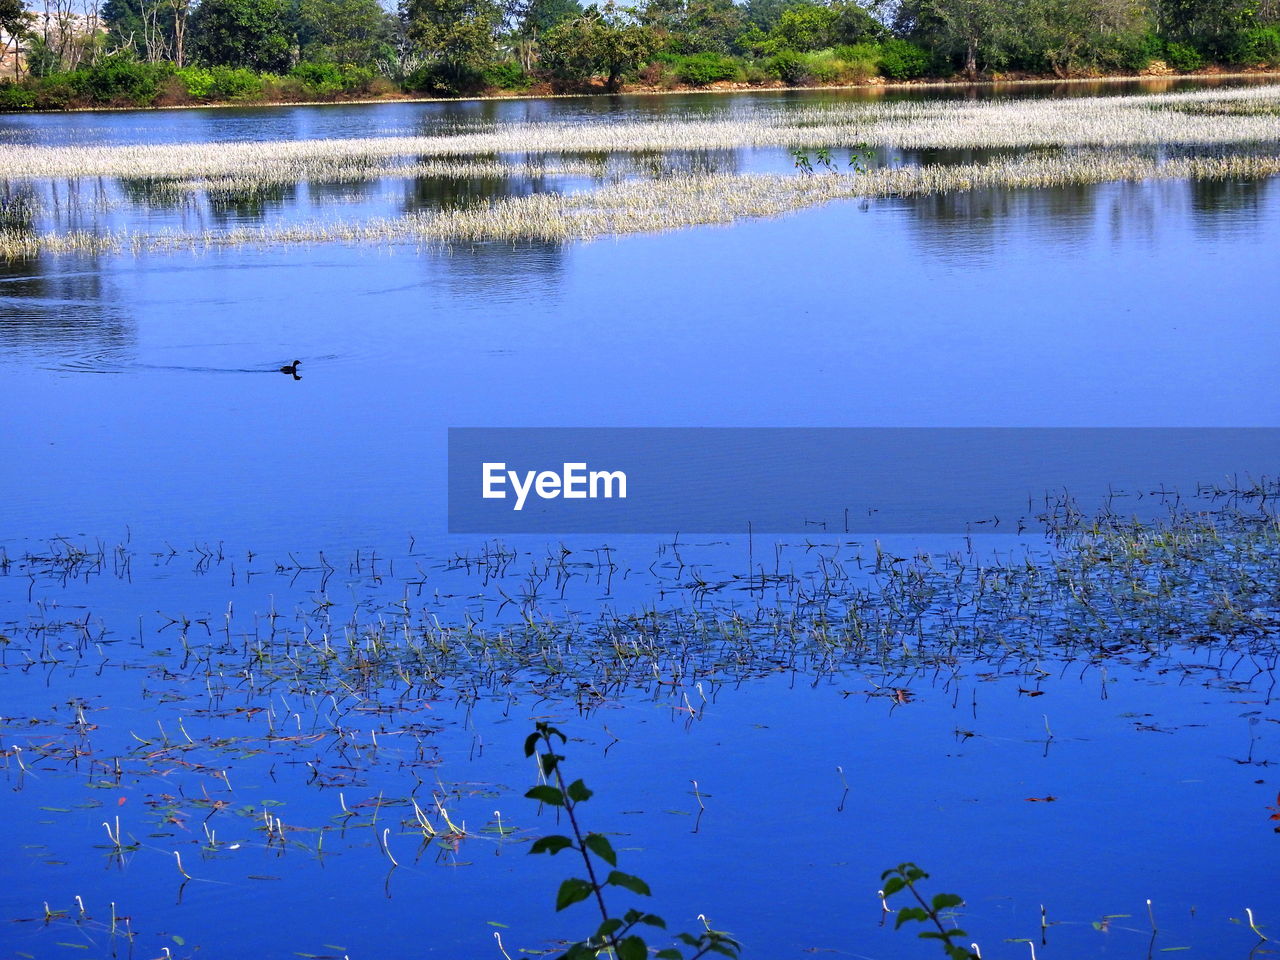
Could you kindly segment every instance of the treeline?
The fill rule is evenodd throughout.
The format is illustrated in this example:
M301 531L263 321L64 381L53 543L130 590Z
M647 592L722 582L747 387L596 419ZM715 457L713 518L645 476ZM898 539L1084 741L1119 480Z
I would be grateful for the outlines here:
M450 95L484 91L620 89L625 83L649 88L698 87L723 82L795 85L1017 73L1065 77L1112 73L1191 71L1209 65L1280 66L1280 0L865 0L647 0L639 7L581 5L575 0L403 0L393 13L374 0L102 0L85 0L81 13L71 13L70 0L45 0L43 12L26 8L23 0L0 0L0 32L14 77L0 84L0 109L224 101L289 100L424 93Z

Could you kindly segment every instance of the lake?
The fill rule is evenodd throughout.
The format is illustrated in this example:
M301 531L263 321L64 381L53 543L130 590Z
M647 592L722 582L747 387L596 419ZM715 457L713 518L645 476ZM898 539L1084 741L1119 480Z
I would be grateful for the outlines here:
M175 237L172 250L137 244L0 261L0 748L3 752L0 949L4 956L512 957L592 933L599 921L586 903L555 913L556 886L582 862L528 854L531 839L568 828L524 794L538 774L520 748L538 718L568 732L565 771L596 791L579 816L612 840L622 870L645 878L671 930L729 929L751 957L938 955L881 914L881 871L910 860L932 873L922 889L965 897L956 919L987 957L1203 956L1265 956L1280 918L1276 682L1280 539L1267 499L1230 497L1160 530L1060 517L1054 534L710 536L475 537L447 532L446 429L459 426L1277 427L1280 196L1273 177L1145 179L840 199L773 216L567 241L204 243L223 232L389 219L672 175L805 177L790 146L767 144L663 151L484 154L519 170L220 182L222 174L12 177L0 191L30 198L35 232ZM881 102L852 92L808 92L0 116L0 145L61 150L500 133L510 125L717 124ZM1049 149L874 144L862 151L877 169L1000 162ZM966 95L960 90L886 94L890 105L1113 99L1135 88L1070 86Z

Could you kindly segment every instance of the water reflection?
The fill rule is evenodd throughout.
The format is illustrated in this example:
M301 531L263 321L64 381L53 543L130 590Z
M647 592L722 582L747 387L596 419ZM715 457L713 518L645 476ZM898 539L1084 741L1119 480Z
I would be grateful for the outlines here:
M115 288L111 272L102 258L89 257L72 260L43 255L33 259L0 263L0 353L25 359L70 361L74 368L90 371L117 367L133 357L137 337L133 320Z

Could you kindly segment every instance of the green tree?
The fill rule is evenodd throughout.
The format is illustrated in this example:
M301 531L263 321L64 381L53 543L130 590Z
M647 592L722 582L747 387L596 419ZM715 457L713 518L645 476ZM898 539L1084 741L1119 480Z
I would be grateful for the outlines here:
M292 57L293 36L289 26L289 15L284 0L203 0L192 17L191 31L194 50L198 59L207 65L241 67L263 71L281 72L289 68Z
M391 44L394 37L394 21L376 0L298 0L297 13L299 42L304 60L346 64L368 65Z
M1168 41L1188 44L1216 59L1228 60L1238 47L1241 36L1265 19L1260 0L1157 0L1156 15L1159 32Z
M1019 37L1015 25L1020 17L1017 7L1005 0L903 0L897 12L896 32L910 37L956 61L967 76L975 77L980 69L1003 66L1016 46Z
M1058 76L1066 77L1085 67L1100 65L1111 52L1118 49L1122 38L1140 33L1147 25L1145 8L1141 0L1027 0L1022 25L1028 44Z
M728 53L734 48L737 38L747 30L749 24L745 10L732 0L650 0L641 14L641 22L653 29L666 48L674 53L693 54L705 52Z
M785 50L803 52L823 49L842 44L853 44L884 39L889 32L866 8L851 0L838 0L832 3L817 3L805 0L782 10L772 28L763 40L756 39L755 46L761 53L774 54Z
M811 2L811 0L746 0L743 9L749 23L761 31L766 33L773 29L785 10Z
M445 90L457 92L479 85L482 70L495 61L497 36L504 23L506 12L495 0L402 0L401 14L408 37L427 59L428 66L426 72L431 84Z
M18 77L22 41L26 38L34 21L34 16L26 10L23 0L0 0L0 31L4 36L3 52L7 55L11 47L13 52L13 76Z
M565 22L547 32L542 42L541 64L554 78L577 83L585 82L597 74L604 74L608 90L617 91L624 73L639 66L651 56L658 45L652 30L638 23L630 10L619 9L610 1L602 10L592 6L580 17Z

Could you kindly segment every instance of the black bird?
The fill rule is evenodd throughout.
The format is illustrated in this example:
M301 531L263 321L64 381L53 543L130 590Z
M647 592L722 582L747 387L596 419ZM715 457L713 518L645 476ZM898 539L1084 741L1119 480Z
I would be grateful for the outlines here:
M301 361L295 359L290 365L282 366L279 370L280 373L298 377L298 367Z

